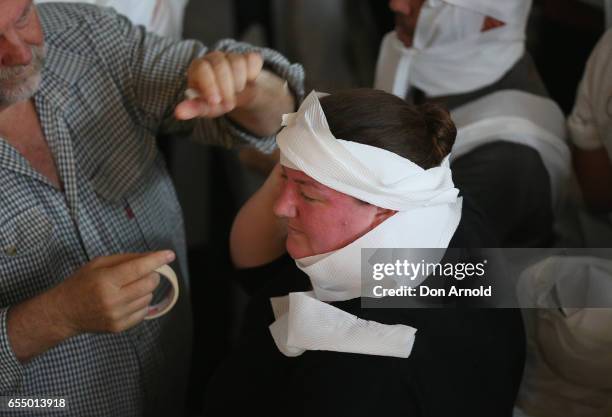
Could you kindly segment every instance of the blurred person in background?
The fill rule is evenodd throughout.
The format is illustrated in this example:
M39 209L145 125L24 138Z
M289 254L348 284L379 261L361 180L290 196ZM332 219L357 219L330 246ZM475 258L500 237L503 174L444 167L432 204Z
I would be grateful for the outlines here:
M588 256L554 256L545 258L530 266L521 273L517 288L518 297L522 305L529 308L523 309L528 345L528 352L524 377L517 402L517 412L514 417L606 417L612 414L612 331L612 261L610 249L588 251Z
M585 203L590 210L600 217L601 222L593 224L585 216L583 225L586 241L594 239L591 244L600 246L606 243L596 236L603 233L602 228L612 230L612 220L609 216L612 211L612 56L612 29L609 29L603 36L594 50L586 65L584 76L579 86L575 106L567 121L573 148L574 166ZM608 237L612 236L612 232L608 232Z
M102 7L112 7L119 13L124 15L130 19L134 24L146 26L147 30L159 35L176 39L182 38L184 10L189 0L61 0L63 2L71 2L93 4ZM36 3L56 2L60 0L35 0Z
M390 0L389 5L396 17L396 27L382 42L376 74L375 86L412 102L438 101L447 104L458 129L458 136L451 154L454 178L462 192L473 197L503 247L540 247L552 245L555 236L553 228L556 215L563 207L567 181L570 176L570 153L565 141L564 117L559 107L551 100L525 47L525 33L531 0L517 0L494 2L478 0Z

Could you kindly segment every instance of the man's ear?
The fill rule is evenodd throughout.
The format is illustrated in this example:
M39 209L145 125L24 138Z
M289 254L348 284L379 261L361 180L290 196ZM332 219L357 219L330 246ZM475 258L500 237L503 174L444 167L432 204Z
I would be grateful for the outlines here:
M486 16L484 20L481 32L486 32L486 31L505 26L505 23L490 16Z

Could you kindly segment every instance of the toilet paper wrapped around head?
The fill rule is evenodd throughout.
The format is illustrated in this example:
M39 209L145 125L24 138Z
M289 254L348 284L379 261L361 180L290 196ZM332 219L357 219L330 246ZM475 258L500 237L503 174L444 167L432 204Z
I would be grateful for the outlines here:
M301 171L323 185L373 205L397 211L404 211L417 208L457 202L458 190L454 187L448 156L456 135L456 130L448 114L444 109L434 106L411 106L396 97L378 90L363 89L347 91L332 95L311 92L296 113L284 115L283 120L284 129L277 135L277 142L281 152L281 164L285 167Z

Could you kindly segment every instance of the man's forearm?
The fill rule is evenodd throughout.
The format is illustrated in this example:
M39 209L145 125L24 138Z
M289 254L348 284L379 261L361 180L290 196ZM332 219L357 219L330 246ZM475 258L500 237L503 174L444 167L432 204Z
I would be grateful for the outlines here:
M20 304L10 307L8 312L7 325L8 339L17 359L23 364L57 345L73 335L68 329L61 325L58 318L54 313L55 309L53 305L53 289L52 289Z
M264 70L259 76L255 82L256 86L253 90L254 95L251 102L246 106L237 108L228 115L232 120L247 130L256 135L261 137L265 137L273 135L277 133L281 126L281 118L283 114L294 112L296 104L295 99L292 94L285 81L271 72Z

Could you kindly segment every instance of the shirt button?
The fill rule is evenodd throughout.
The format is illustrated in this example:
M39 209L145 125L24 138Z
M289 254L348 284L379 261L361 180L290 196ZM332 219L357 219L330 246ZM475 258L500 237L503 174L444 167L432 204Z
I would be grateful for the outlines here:
M5 248L5 251L6 255L11 256L15 256L17 253L17 248L14 246L9 246Z

